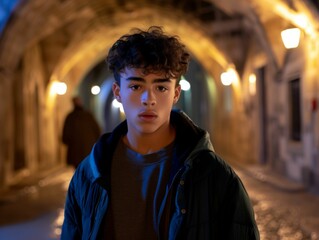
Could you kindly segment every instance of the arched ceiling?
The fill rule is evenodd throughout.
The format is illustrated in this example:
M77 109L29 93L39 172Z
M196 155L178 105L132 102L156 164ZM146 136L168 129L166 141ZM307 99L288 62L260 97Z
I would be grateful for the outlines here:
M73 79L79 79L97 63L104 58L110 45L120 36L134 27L144 28L153 25L162 25L168 33L179 35L196 58L203 64L206 69L217 69L227 67L228 62L235 62L237 66L243 63L242 58L246 53L244 47L229 49L229 44L225 46L225 41L235 41L243 46L253 38L260 44L260 48L264 51L274 65L280 64L280 54L283 50L279 37L280 32L289 22L289 13L293 15L293 9L305 7L298 1L285 1L277 0L269 1L247 0L186 0L182 1L172 0L140 0L136 1L114 0L27 0L21 2L14 11L3 32L0 41L0 65L1 71L14 72L18 65L24 51L36 44L40 45L43 52L43 60L46 64L48 75L54 78L61 79L68 78L71 74Z
M1 44L5 50L0 52L0 59L5 59L6 66L2 68L9 69L18 64L19 57L23 52L27 48L34 44L41 43L44 50L51 57L55 55L49 52L52 51L58 52L63 48L59 57L58 64L53 63L55 70L51 69L49 71L56 71L56 74L64 76L68 72L76 65L80 66L89 65L98 61L105 55L109 46L121 35L128 32L131 28L136 27L144 28L153 25L159 25L164 26L166 31L172 34L179 35L194 54L199 56L200 48L206 47L206 52L208 47L212 60L217 61L221 66L225 66L227 62L225 58L209 40L208 42L204 30L200 23L193 14L183 11L184 5L175 7L169 2L162 6L158 3L154 5L144 1L133 3L121 4L111 1L48 1L44 1L27 1L20 5L17 10L18 14L12 18L3 36ZM24 33L18 36L17 32ZM10 51L10 55L6 54Z
M204 37L204 34L195 18L191 23L188 23L182 13L175 12L174 17L169 12L162 8L155 9L147 7L142 7L132 14L121 12L116 13L113 17L116 19L121 19L121 21L109 21L103 22L106 18L95 18L95 20L84 32L72 37L70 42L60 58L60 61L56 67L54 72L60 76L64 76L74 68L78 68L76 72L80 73L83 66L94 64L104 58L107 53L107 49L122 35L128 32L134 27L145 28L151 25L160 25L165 27L165 30L171 34L179 35L194 55L202 59L201 52L205 51L206 55L206 59L201 60L210 60L210 62L215 62L226 67L227 61L224 56L219 52L215 46ZM191 37L189 37L189 32L193 33ZM206 52L208 48L210 52Z

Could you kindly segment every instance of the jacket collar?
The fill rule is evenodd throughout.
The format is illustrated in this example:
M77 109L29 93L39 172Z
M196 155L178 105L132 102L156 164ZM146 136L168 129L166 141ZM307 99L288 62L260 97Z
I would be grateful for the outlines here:
M178 168L185 163L187 158L187 163L190 164L191 155L192 157L198 152L204 149L206 150L213 151L213 148L209 139L208 133L204 130L200 128L181 110L172 110L170 119L171 123L175 128L176 130L174 165ZM97 142L94 146L89 157L90 166L93 176L93 182L101 178L103 182L109 182L110 173L112 158L115 149L122 136L127 133L127 122L125 120L116 127L113 132L104 134Z

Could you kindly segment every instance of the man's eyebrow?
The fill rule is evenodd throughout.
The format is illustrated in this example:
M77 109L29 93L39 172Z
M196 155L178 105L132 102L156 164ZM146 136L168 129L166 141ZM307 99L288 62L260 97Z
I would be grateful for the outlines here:
M158 83L167 82L171 82L171 79L169 78L159 78L161 79L157 79L153 80L153 82Z
M145 79L141 77L137 77L134 76L126 78L127 81L136 81L145 82ZM169 78L157 78L159 79L155 79L151 82L156 83L160 83L173 81Z
M143 81L144 83L145 79L141 77L137 77L134 76L126 78L127 81Z

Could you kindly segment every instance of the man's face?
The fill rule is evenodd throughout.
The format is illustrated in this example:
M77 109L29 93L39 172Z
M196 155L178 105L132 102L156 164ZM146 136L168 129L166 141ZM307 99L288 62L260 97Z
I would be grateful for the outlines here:
M151 134L160 131L165 131L169 128L170 113L174 104L176 103L180 95L181 87L176 85L176 79L167 78L164 72L162 73L149 73L145 74L142 69L130 68L126 68L124 72L120 74L120 86L114 82L113 87L113 93L117 100L122 103L125 112L128 125L128 130L136 134Z

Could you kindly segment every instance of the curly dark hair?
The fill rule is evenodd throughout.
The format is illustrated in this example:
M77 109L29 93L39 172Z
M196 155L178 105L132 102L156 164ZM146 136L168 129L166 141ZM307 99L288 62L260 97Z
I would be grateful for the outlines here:
M106 61L109 69L113 72L115 80L120 84L120 74L126 67L135 68L143 68L148 73L166 72L168 78L176 78L178 83L182 75L187 71L190 55L187 51L185 45L180 42L178 37L166 35L161 27L157 26L152 26L147 31L143 31L137 28L133 29L131 34L124 35L118 40L114 44L109 51Z

